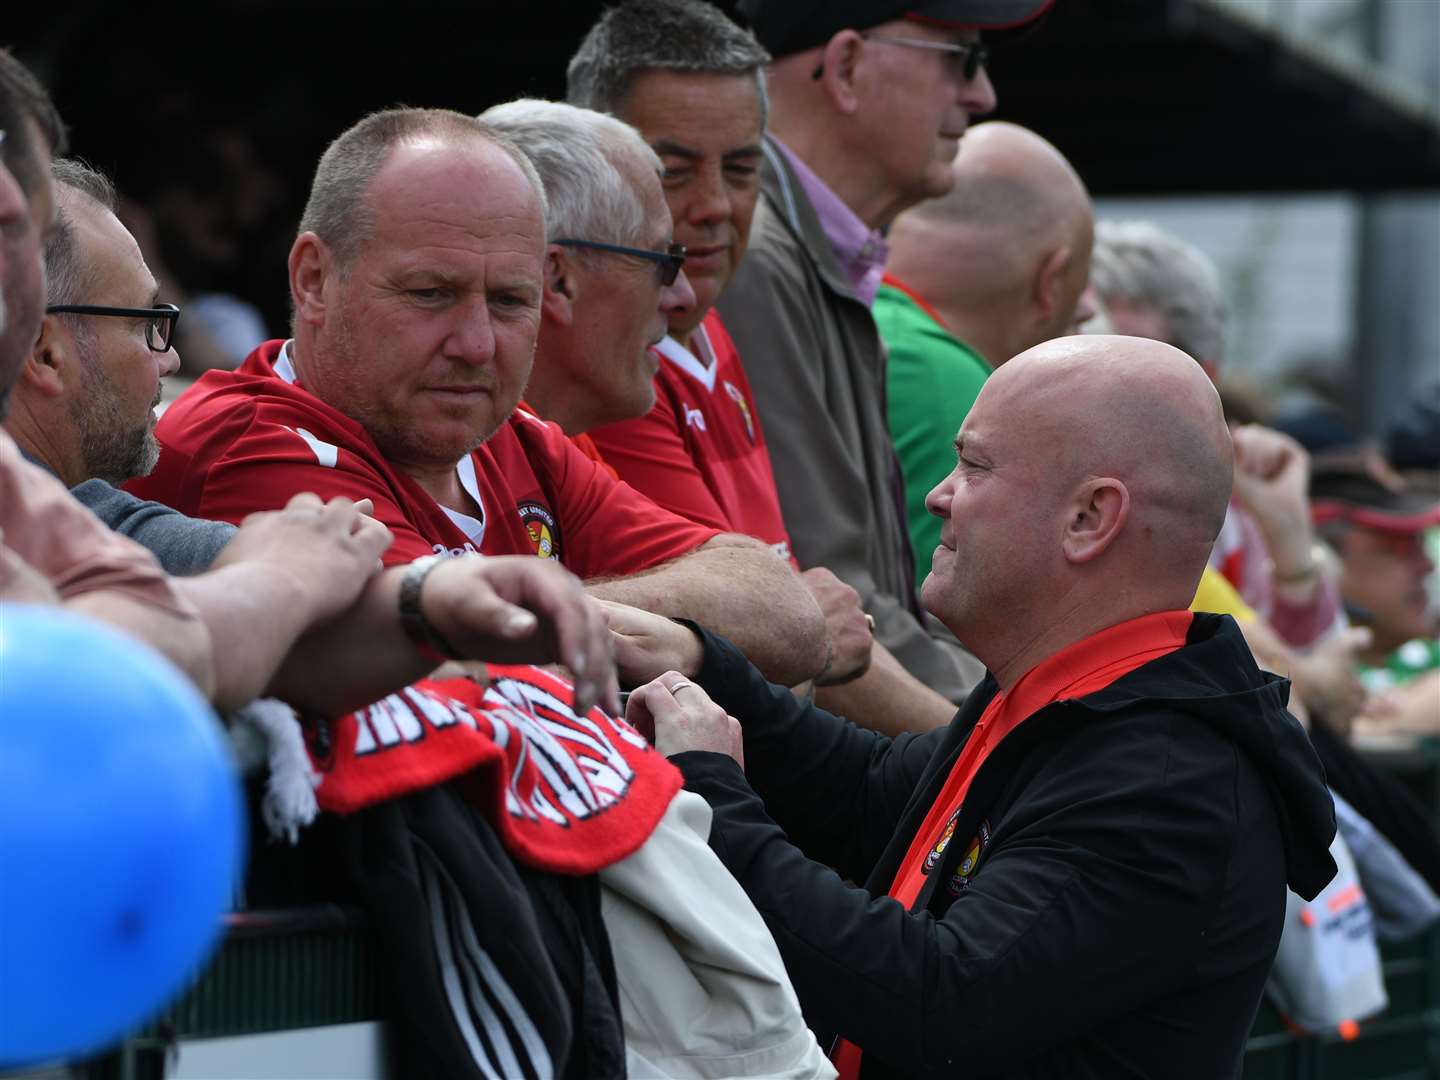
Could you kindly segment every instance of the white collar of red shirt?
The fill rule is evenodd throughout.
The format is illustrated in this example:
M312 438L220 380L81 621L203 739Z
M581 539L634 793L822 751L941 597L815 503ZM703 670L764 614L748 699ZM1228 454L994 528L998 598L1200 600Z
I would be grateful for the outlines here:
M486 525L485 505L479 488L472 454L466 454L456 465L457 475L462 487L481 509L481 516L477 518L444 506L440 507L457 527L464 533L478 551L483 542ZM292 339L286 341L274 363L275 374L287 383L296 384L297 377L291 356ZM308 433L300 433L309 443Z
M703 325L692 334L692 342L696 344L700 355L695 355L674 337L666 336L654 348L660 356L692 377L713 393L717 367L716 357Z

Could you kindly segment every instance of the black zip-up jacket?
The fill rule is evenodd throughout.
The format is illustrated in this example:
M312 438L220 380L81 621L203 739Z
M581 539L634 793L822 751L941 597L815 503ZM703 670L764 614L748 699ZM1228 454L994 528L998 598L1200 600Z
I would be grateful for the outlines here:
M673 759L715 812L711 844L750 895L775 936L807 1016L822 1037L839 1034L864 1048L862 1077L1140 1077L1205 1080L1234 1076L1280 936L1287 885L1309 899L1332 877L1333 804L1305 733L1285 709L1289 683L1257 669L1236 625L1226 616L1195 615L1186 645L1082 699L1056 702L1031 715L994 748L971 784L952 837L910 913L885 895L904 854L997 685L987 676L946 729L889 740L807 705L764 681L732 645L707 634L699 683L745 727L746 773L723 755L691 751ZM965 882L956 878L976 836L989 838Z

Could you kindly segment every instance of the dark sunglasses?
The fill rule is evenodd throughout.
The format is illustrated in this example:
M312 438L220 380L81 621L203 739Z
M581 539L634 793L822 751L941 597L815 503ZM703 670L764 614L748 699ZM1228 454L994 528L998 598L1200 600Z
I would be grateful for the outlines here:
M686 249L683 244L673 243L663 252L601 242L565 238L551 241L557 245L598 250L605 252L641 258L655 263L658 269L661 287L668 287L675 282L686 259Z

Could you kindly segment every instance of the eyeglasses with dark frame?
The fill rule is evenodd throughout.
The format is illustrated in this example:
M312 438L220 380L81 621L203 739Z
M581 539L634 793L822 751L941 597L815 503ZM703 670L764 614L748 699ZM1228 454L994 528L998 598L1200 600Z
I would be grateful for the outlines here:
M657 265L661 287L673 285L686 260L686 249L683 244L673 243L663 252L602 242L565 238L551 241L557 245L592 249L650 260Z
M147 318L145 333L147 346L154 352L163 353L169 350L181 310L173 304L160 304L147 308L136 308L93 305L61 304L47 306L46 314L61 313L141 319Z
M859 36L864 40L945 53L956 63L966 82L973 81L981 68L989 63L991 49L980 41L962 43L929 41L911 38L894 37L886 35L863 33ZM823 62L811 74L812 81L820 79L823 73Z

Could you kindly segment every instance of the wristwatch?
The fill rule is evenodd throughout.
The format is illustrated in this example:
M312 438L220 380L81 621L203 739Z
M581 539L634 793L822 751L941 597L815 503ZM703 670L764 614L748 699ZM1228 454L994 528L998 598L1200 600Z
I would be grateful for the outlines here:
M418 558L410 563L401 581L398 602L398 611L402 627L408 639L423 656L437 661L469 659L457 649L426 619L421 602L421 595L426 578L446 557L438 555L430 555Z

